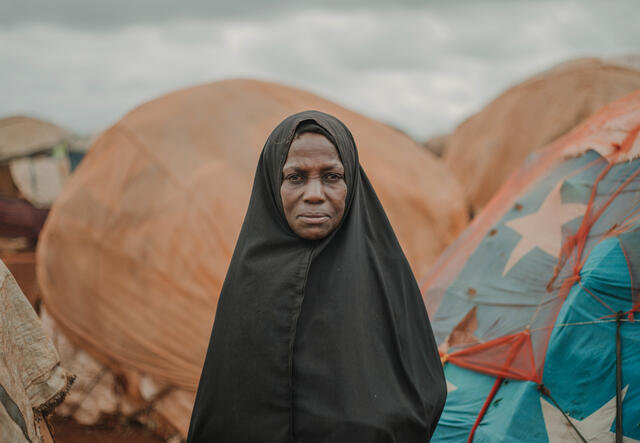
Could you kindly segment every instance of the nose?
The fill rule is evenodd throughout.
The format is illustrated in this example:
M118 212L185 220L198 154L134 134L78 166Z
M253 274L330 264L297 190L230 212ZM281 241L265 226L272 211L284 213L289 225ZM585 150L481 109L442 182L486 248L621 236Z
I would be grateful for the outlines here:
M325 198L323 186L321 179L313 179L308 181L304 190L304 201L307 203L311 203L316 204L324 202Z

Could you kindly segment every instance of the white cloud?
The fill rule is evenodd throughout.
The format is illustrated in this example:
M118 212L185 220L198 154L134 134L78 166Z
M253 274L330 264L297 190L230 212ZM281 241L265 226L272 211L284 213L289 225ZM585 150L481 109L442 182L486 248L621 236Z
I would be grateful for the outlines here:
M636 15L627 9L569 0L562 2L471 2L452 7L438 2L421 8L369 9L362 7L345 10L302 8L287 14L271 14L267 16L194 17L99 28L65 27L55 22L15 24L0 30L0 115L23 113L44 117L76 131L96 131L114 122L134 106L169 91L189 85L238 76L268 79L307 89L357 111L389 123L419 139L449 130L507 87L566 58L582 56L612 56L640 50L640 28L634 24Z

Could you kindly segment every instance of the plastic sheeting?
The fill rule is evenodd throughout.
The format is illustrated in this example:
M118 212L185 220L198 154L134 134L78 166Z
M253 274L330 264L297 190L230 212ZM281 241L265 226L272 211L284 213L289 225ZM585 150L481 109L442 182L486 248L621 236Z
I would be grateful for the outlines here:
M630 299L624 296L632 289L625 258L618 239L609 237L593 249L581 272L581 279L584 289L578 285L573 288L562 309L554 327L547 354L543 382L563 410L575 419L576 426L588 441L613 441L615 409L610 401L615 397L615 348L616 322L609 317L610 312L605 304L613 310L628 311L631 307ZM476 432L475 441L571 441L578 436L571 432L565 418L546 396L541 396L536 382L506 381L500 388ZM465 440L494 382L492 377L447 364L445 370L450 390L446 406L433 441L446 441L457 442ZM638 422L640 418L640 359L640 336L635 326L625 322L621 328L623 356L622 381L624 395L623 408L623 431L626 436L640 441ZM592 297L589 292L597 295L604 304Z
M608 106L524 165L504 186L460 238L444 253L423 285L423 292L450 384L450 394L434 441L459 441L466 438L480 415L481 420L475 435L478 441L564 441L578 437L563 412L588 441L611 441L615 415L616 320L620 311L622 356L623 432L629 438L640 439L640 400L640 318L640 181L640 90ZM493 395L494 376L507 380ZM480 411L488 397L491 402L483 417ZM541 395L537 385L543 384L551 395Z
M10 170L13 180L21 195L36 207L41 208L49 208L61 190L70 173L70 161L66 156L62 157L39 156L37 157L25 157L14 160L10 162Z
M53 124L40 120L28 117L20 116L7 117L9 118L0 119L0 161L29 155L43 150L52 148L57 144L66 140L71 136L69 132Z
M304 91L274 84L247 80L235 80L209 84L172 93L137 108L100 136L71 178L54 205L40 238L38 249L38 277L47 309L69 340L115 368L130 370L153 377L157 382L179 387L192 395L196 388L209 338L218 296L245 212L258 156L269 133L287 115L306 109L317 109L337 116L352 130L360 151L361 162L374 185L416 275L422 274L468 222L460 186L441 162L397 130L347 110ZM190 404L186 415L177 420L188 426Z
M42 419L42 415L51 411L64 397L72 381L72 375L60 366L57 352L43 330L35 313L6 266L0 260L0 440L8 442L41 442L41 434L37 421Z
M468 200L477 212L486 204L510 175L526 158L529 154L567 133L583 120L610 102L640 88L640 70L594 59L580 59L564 63L538 75L506 91L489 104L485 108L462 123L450 136L444 154L445 161L462 184Z

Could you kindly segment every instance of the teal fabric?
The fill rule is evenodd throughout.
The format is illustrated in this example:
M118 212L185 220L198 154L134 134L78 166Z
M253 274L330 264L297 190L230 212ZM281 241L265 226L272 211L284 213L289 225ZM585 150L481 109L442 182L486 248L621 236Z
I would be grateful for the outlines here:
M640 211L640 179L636 177L608 206L592 228L585 247L579 281L573 285L556 318L544 359L543 382L559 406L568 416L581 421L598 411L616 395L616 320L615 315L618 311L629 313L637 302L640 283L640 217L633 215ZM605 162L596 162L592 167L584 167L599 158L597 153L589 152L582 157L568 160L540 180L536 186L518 200L523 207L517 216L511 208L494 227L496 234L485 238L464 266L457 279L448 290L432 324L440 344L455 324L473 307L477 307L478 327L474 334L486 341L523 329L540 303L540 312L547 315L558 292L550 294L544 290L558 259L537 248L522 257L510 271L502 275L504 264L521 237L504 224L526 211L535 212L551 190L560 184L563 203L587 203L596 177L605 166ZM551 401L542 395L535 382L504 380L475 434L474 442L550 442L540 400ZM456 390L450 390L441 419L432 440L436 442L458 442L466 440L480 410L495 381L494 377L446 364L445 373L448 382L456 386ZM640 441L640 313L626 315L621 327L622 351L622 383L625 394L623 405L623 432L625 437ZM640 160L615 165L598 185L594 210L604 206L616 189L640 168ZM578 218L563 225L564 239L576 232L583 219ZM532 336L543 333L542 322L533 321ZM479 296L468 297L465 293L468 287L476 288ZM615 413L612 414L608 431L615 432ZM569 276L573 269L564 269L561 278Z

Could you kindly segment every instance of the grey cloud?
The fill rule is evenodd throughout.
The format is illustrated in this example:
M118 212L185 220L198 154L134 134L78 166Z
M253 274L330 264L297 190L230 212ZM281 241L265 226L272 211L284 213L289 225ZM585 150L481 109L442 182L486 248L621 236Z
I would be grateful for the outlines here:
M174 0L113 0L107 1L75 0L6 0L0 3L0 25L16 26L31 23L47 24L80 29L107 29L124 27L138 24L161 23L186 20L262 19L312 9L351 11L355 10L375 8L379 10L424 6L421 0L406 0L390 2L383 0L324 0L320 2L313 0L241 0L235 1L193 0L178 2Z
M232 5L210 6L210 2L194 2L189 11L159 0L154 13L148 0L132 3L141 10L135 13L124 8L115 20L100 6L90 11L104 19L98 31L91 26L62 25L79 21L71 16L50 23L27 11L11 26L0 26L0 97L0 116L20 112L44 117L77 131L89 131L103 128L140 103L177 88L237 76L267 79L304 88L362 113L387 122L420 139L449 130L509 86L566 59L581 56L613 56L640 50L640 32L632 6L625 10L607 9L605 3L574 1L506 2L432 2L406 5L397 3L383 9L355 1L336 8L309 6L311 2L296 2L296 7L280 0L269 12L257 4L247 12ZM79 5L75 0L59 0L56 6L66 10Z

